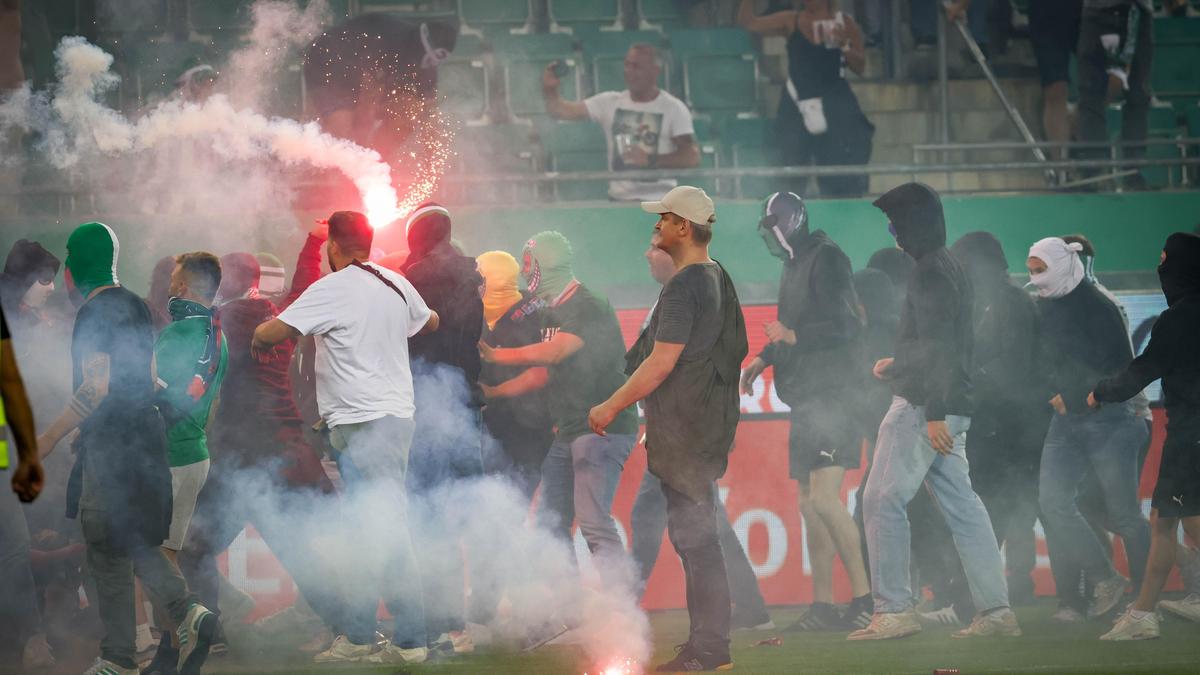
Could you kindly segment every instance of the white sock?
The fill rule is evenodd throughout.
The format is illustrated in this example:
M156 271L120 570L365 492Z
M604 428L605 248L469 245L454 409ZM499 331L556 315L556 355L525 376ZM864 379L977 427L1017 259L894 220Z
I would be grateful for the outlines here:
M1131 618L1138 620L1142 619L1151 614L1151 612L1138 610L1131 608L1129 611Z

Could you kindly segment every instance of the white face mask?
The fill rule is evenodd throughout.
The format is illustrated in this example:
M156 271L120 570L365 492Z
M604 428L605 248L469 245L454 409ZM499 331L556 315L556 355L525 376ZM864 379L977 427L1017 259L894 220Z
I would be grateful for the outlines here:
M32 308L40 308L45 305L49 297L55 289L53 281L46 283L39 281L35 281L32 286L28 289L22 300L22 304Z

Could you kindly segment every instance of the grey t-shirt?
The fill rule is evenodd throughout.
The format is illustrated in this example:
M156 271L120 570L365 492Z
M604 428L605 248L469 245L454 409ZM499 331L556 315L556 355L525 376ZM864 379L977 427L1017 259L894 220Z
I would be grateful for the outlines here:
M686 345L680 357L684 359L710 351L721 332L721 271L719 265L710 262L689 265L676 273L663 287L649 330L655 341Z

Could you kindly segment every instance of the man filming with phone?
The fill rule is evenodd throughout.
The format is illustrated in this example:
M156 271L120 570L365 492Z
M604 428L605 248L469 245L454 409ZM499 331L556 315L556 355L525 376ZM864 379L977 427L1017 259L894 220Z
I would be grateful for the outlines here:
M569 71L561 61L550 62L543 74L543 94L548 114L559 120L591 120L602 126L606 135L610 170L669 169L693 168L700 165L700 151L695 139L691 112L683 102L658 86L663 64L656 48L650 44L640 43L631 46L624 59L625 90L600 92L582 101L570 101L562 98L559 91L561 80ZM677 184L673 179L655 180L613 180L609 186L609 198L618 201L657 200Z

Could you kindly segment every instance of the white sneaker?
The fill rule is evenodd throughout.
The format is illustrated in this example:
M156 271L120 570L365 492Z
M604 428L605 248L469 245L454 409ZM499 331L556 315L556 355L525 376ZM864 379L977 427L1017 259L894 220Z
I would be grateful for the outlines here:
M938 625L960 627L963 625L954 608L952 606L933 611L918 613L919 620L924 624Z
M1156 639L1160 636L1158 619L1154 612L1144 612L1141 617L1134 617L1134 610L1129 610L1123 614L1112 629L1099 639L1106 641L1118 641Z
M969 627L951 634L955 638L967 638L996 636L1019 637L1022 633L1015 614L1011 609L1006 608L998 611L976 615Z
M56 663L53 653L44 635L38 634L28 639L25 644L22 656L22 666L24 670L47 669L54 667Z
M1050 618L1054 621L1062 623L1079 623L1085 621L1085 616L1080 612L1070 607L1064 607L1059 608Z
M1192 593L1180 600L1166 600L1160 601L1157 605L1159 609L1194 622L1200 622L1200 594Z
M123 668L112 662L98 657L86 671L82 675L139 675L139 670L136 668Z
M328 649L319 653L314 657L314 661L318 663L343 662L359 662L368 660L371 656L380 650L380 645L373 642L369 644L358 645L350 641L346 635L339 635Z
M179 658L177 668L181 675L198 675L208 655L213 638L219 626L218 617L202 605L195 602L189 609L184 621L176 630L179 644Z
M1123 596L1129 580L1118 574L1110 578L1097 583L1093 591L1093 602L1087 611L1088 618L1093 619L1103 616L1115 608Z
M875 613L872 617L870 624L865 628L853 632L846 638L852 641L893 639L907 637L920 632L922 628L915 611L911 610L905 612L895 613Z
M422 663L428 658L428 650L425 646L407 649L399 647L388 641L376 652L362 659L364 662L386 664L417 664Z

